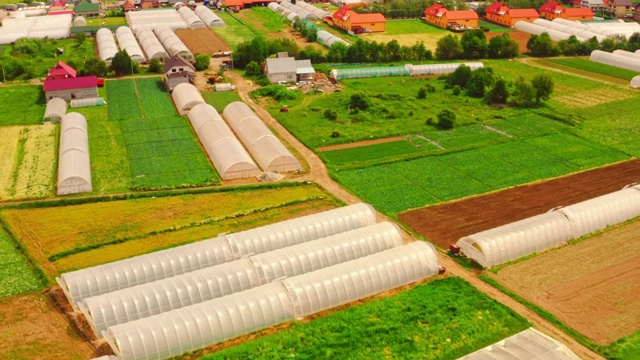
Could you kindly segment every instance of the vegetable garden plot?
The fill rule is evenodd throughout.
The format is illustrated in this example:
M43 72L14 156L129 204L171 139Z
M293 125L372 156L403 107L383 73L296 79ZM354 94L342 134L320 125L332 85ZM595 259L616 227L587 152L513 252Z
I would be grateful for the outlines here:
M552 120L547 119L539 115L532 113L527 113L504 119L502 119L489 122L487 124L493 127L506 132L515 137L523 138L524 137L540 136L555 133L563 129L569 128L568 126Z
M161 78L159 77L152 78L139 78L135 80L143 113L146 118L164 117L176 115L176 112L170 97L166 90Z
M517 142L495 146L488 149L483 149L483 151L488 157L494 156L504 160L514 166L525 169L536 178L549 178L580 170L580 167L572 163L566 161L562 158L557 156L556 152L549 149L545 149L537 146L536 145L526 141Z
M110 80L106 82L108 111L108 120L122 120L140 118L142 115L134 80Z
M376 160L391 157L406 155L424 151L424 150L411 144L406 141L396 141L386 143L336 150L327 151L319 153L329 165L337 166L346 164Z
M42 286L40 282L34 274L25 260L19 253L15 245L4 231L0 230L0 260L0 285L0 298L34 290Z
M487 129L480 125L473 125L458 127L448 131L434 131L424 132L423 135L441 145L446 149L459 148L468 148L508 141L512 140L504 135Z
M18 85L16 86L4 86L0 87L0 114L3 114L0 118L0 125L20 125L37 124L41 123L45 108L45 101L42 90L40 86L32 86Z

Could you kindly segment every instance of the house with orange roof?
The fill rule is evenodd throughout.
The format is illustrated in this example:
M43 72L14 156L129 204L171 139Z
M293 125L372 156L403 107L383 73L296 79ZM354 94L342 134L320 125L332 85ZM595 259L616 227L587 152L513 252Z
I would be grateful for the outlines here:
M533 8L519 9L511 9L507 6L497 1L485 8L486 16L486 20L501 25L509 27L513 27L517 21L521 21L532 22L540 17L537 11Z
M540 16L545 19L552 20L556 18L562 18L568 20L593 20L594 15L590 8L567 8L553 1L549 1L540 7Z
M472 10L449 10L440 4L435 4L424 11L425 17L425 21L430 24L443 28L465 29L478 28L478 24L479 18L476 12Z
M384 32L385 28L386 20L381 13L373 13L361 14L356 12L349 6L344 6L335 12L330 20L330 24L345 30L356 34L374 32Z

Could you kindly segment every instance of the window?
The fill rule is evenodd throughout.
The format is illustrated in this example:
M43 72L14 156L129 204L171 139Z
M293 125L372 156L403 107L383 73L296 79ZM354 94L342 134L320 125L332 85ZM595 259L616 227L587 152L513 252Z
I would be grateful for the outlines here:
M172 73L175 73L176 71L175 67L174 69L173 67L171 70Z

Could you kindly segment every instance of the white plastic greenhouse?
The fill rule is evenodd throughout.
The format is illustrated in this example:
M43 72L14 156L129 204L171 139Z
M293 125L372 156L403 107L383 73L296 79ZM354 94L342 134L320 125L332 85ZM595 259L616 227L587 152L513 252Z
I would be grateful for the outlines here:
M54 97L48 101L46 106L45 111L43 118L43 121L50 121L54 123L58 123L61 122L62 118L66 113L67 105L66 101L60 98Z
M573 21L561 18L556 18L552 20L552 22L562 24L583 30L587 30L588 26L579 22L575 21Z
M187 6L183 6L178 9L178 12L189 28L193 29L202 28L206 28L207 26L196 14L193 10Z
M242 102L238 101L229 104L225 108L223 114L228 123L256 160L259 165L264 171L281 173L299 170L301 167L299 162L281 142L257 116L249 106Z
M258 175L260 171L255 163L228 126L213 107L208 104L195 105L188 115L189 120L203 147L206 151L220 177L225 180L252 177Z
M617 55L624 56L636 59L640 59L640 53L631 52L623 50L617 49L619 50L614 50L612 54Z
M278 13L282 12L284 8L275 2L272 2L268 4L268 8L275 12L279 12Z
M579 360L581 359L566 346L560 342L532 328L530 328L503 340L460 358L457 360L481 360L494 359L517 360L533 360L537 359L558 360Z
M162 45L153 31L149 27L139 26L134 32L148 59L157 59L161 61L165 61L170 58L168 54Z
M291 12L296 14L299 18L304 19L310 21L317 20L317 16L313 13L309 11L287 1L283 1L281 2L280 3L280 7L281 6L291 11Z
M317 19L323 19L326 17L331 17L331 14L314 6L311 4L301 1L297 1L295 5L301 8L314 14L315 15Z
M138 63L142 63L146 61L146 58L133 33L129 27L125 26L120 26L116 31L116 35L120 49L125 50L132 60L136 61Z
M180 115L184 115L188 114L191 109L197 105L201 104L205 104L205 100L195 86L189 83L181 83L176 86L171 93L171 96L176 107Z
M409 72L405 66L391 66L387 67L373 67L355 68L333 69L330 72L329 77L333 79L338 80L360 78L385 77L390 76L408 76Z
M108 65L110 65L113 58L118 51L118 50L113 33L107 28L100 28L96 33L96 44L98 48L98 52L101 59Z
M404 65L410 76L428 75L433 74L435 75L452 73L461 65L465 65L469 67L473 71L484 67L484 64L481 62L472 62L468 63L460 63L438 64L432 64L414 65L410 64Z
M87 26L87 20L82 16L78 16L74 19L73 20L73 25L74 27Z
M19 18L12 18L4 19L0 28L0 44L8 44L14 42L20 38L38 38L61 39L70 37L70 31L72 23L72 14L62 14L53 16L39 16Z
M640 88L640 75L632 78L630 82L630 87L635 88Z
M633 187L631 187L575 204L561 208L558 211L566 216L570 221L573 231L573 237L577 238L636 217L640 215L640 191Z
M70 101L70 107L73 108L88 107L95 106L99 106L106 105L106 101L101 97L96 97L96 98L74 99Z
M178 12L172 9L163 10L143 11L132 11L126 12L126 19L129 26L134 30L139 26L143 26L154 30L159 27L173 29L171 30L182 29L186 29L187 25Z
M545 32L546 28L542 26L534 24L529 22L523 21L519 21L515 23L514 28L520 31L535 35L539 35Z
M324 30L319 30L318 33L318 37L317 42L330 48L335 42L341 42L348 46L350 45L349 43L342 39Z
M226 25L223 20L206 6L198 5L195 9L195 13L202 21L206 25L211 28L216 27L223 27Z
M599 50L594 50L590 56L590 60L596 62L630 70L640 72L640 59L633 58L614 54L607 52Z
M180 275L133 287L85 299L79 306L98 338L107 327L162 313L270 283L279 278L295 276L359 258L402 245L402 239L399 229L390 223L381 223L301 244L250 257Z
M57 280L72 306L77 310L77 303L86 298L198 270L242 258L244 255L261 253L329 236L375 223L376 213L370 205L360 203L335 209L233 234L228 234L178 247L62 274Z
M194 61L194 56L191 52L186 46L170 28L156 27L154 30L154 32L157 37L170 56L180 55L183 58L188 61Z
M297 319L370 296L436 275L439 271L437 252L431 244L419 241L378 253L362 258L283 280L282 282L288 292L295 310L295 315Z
M505 263L533 253L539 252L565 243L573 237L571 225L568 219L561 213L554 211L521 220L461 238L457 243L463 254L472 258L481 265L486 268Z
M57 195L66 195L92 191L92 184L88 142L87 123L85 118L81 114L73 112L65 115L62 119L61 123L57 191Z

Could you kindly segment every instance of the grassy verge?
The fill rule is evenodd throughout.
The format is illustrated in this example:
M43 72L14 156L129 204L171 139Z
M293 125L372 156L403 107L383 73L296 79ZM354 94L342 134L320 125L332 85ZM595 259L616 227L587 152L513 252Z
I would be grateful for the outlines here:
M637 72L609 65L594 62L584 58L559 58L555 59L550 59L546 61L566 67L573 68L599 74L605 75L629 81L635 76L637 75Z
M226 26L222 27L218 27L211 29L235 51L240 43L251 40L258 35L257 34L254 29L245 23L238 20L238 18L226 12L216 14L225 22Z
M219 114L223 112L225 107L229 104L236 101L242 101L237 93L233 91L223 92L210 91L206 91L202 93L202 94L206 102L214 107Z

